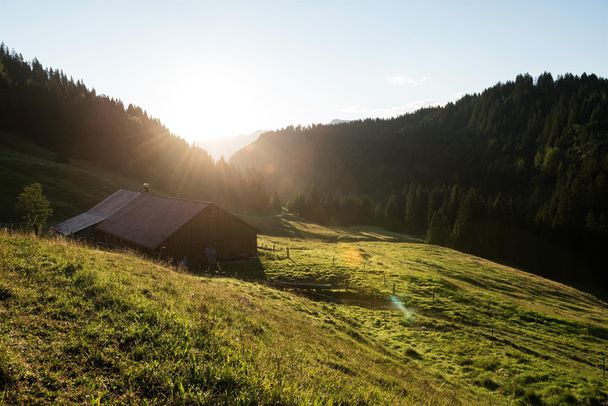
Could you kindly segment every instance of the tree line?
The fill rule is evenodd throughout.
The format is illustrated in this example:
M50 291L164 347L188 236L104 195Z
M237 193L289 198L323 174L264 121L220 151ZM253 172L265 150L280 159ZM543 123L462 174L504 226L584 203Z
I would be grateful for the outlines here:
M276 171L266 176L270 187L277 187L282 198L290 198L293 210L313 220L339 224L374 224L418 235L431 241L517 265L543 274L587 281L607 281L604 248L608 242L608 81L593 74L577 76L566 74L555 79L547 72L534 79L529 75L520 75L513 81L498 84L478 94L468 95L443 107L426 108L392 119L371 119L339 124L287 128L262 135L252 148L238 152L232 162L255 168L270 164Z
M132 105L124 106L121 101L105 95L99 95L94 89L90 89L81 81L68 76L61 70L43 67L37 59L27 61L19 54L0 43L0 129L12 132L56 153L58 162L69 163L74 159L90 161L100 167L138 181L151 183L155 189L171 195L202 200L211 200L231 210L260 212L272 209L272 194L267 191L266 186L260 173L254 170L240 170L221 159L216 163L208 153L171 133L158 119L151 117L142 108Z

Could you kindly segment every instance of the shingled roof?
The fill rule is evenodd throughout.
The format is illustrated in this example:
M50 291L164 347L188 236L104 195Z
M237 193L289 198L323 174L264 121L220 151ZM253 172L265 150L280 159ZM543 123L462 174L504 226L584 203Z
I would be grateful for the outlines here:
M58 224L53 228L55 231L64 235L69 235L76 233L101 222L123 207L128 203L140 195L140 193L122 189L120 189L86 212Z
M172 234L196 215L209 206L208 202L193 201L163 197L145 193L139 193L137 197L133 199L98 225L98 229L103 232L125 240L149 249L156 249Z

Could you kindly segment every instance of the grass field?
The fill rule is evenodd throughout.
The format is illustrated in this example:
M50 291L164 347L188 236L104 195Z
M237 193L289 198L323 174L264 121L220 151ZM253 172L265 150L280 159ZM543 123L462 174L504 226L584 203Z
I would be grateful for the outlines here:
M604 378L602 360L608 347L608 305L592 296L563 285L449 249L413 242L407 237L370 228L327 228L285 216L260 218L255 223L269 233L260 237L260 263L224 264L221 276L200 275L178 272L129 253L105 252L62 241L0 234L0 397L6 404L46 402L113 403L286 404L605 404L608 400L608 381ZM311 290L309 283L326 284L331 287Z
M608 304L596 297L555 282L447 248L412 242L410 238L367 228L325 228L288 215L273 218L248 219L271 234L260 238L260 244L270 249L261 249L262 268L266 279L308 282L317 281L333 284L334 288L300 293L316 301L335 304L332 315L354 328L364 341L380 345L396 360L414 362L425 370L482 397L489 397L494 401L534 403L575 403L602 404L607 402L608 378L604 378L605 358L608 354ZM277 222L290 223L284 227L275 227ZM326 319L328 314L318 314L320 320ZM288 247L290 258L285 257Z
M401 403L444 404L468 398L468 393L456 393L456 387L425 371L413 362L396 360L380 346L365 341L337 315L332 323L318 318L319 314L331 315L335 307L261 285L227 278L199 277L173 271L131 254L103 252L60 241L38 240L27 236L0 234L0 397L6 404L47 402L68 403L139 403L144 399L149 403L252 404L397 404Z
M55 215L49 220L51 223L60 221L86 210L93 206L101 200L120 188L140 189L140 184L100 169L86 162L74 161L67 163L58 162L56 154L33 144L22 138L6 132L0 132L0 194L0 223L19 222L21 217L14 208L17 195L28 183L37 182L42 184L45 193L51 202Z

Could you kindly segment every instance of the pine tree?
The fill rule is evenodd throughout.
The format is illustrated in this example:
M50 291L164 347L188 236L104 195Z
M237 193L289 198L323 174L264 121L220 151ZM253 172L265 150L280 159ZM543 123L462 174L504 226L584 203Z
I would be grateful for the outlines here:
M433 213L429 225L427 232L426 241L433 244L444 245L448 244L450 235L450 227L448 219L443 210L439 209Z
M470 189L462 200L459 209L458 214L453 227L452 236L455 243L460 247L469 247L473 244L475 237L475 227L474 220L477 203L477 195L475 189Z
M406 231L412 233L416 231L415 223L416 209L416 186L412 183L408 189L408 192L406 197L405 216L404 218L405 228Z
M273 212L277 213L281 212L281 207L282 207L280 199L277 192L275 190L270 201L270 205Z
M397 230L401 228L400 213L396 196L393 192L388 198L385 205L384 214L384 220L386 227L393 230Z

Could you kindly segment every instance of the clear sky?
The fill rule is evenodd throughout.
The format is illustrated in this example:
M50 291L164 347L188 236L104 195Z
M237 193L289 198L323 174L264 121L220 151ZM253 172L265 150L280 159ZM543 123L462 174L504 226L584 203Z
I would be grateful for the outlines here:
M527 72L535 76L547 70L555 74L588 72L608 77L608 1L371 1L126 1L54 1L0 0L0 40L29 59L37 57L43 65L59 68L102 93L140 106L167 125L173 132L191 141L278 128L291 124L306 124L367 117L389 117L427 105L449 101Z

